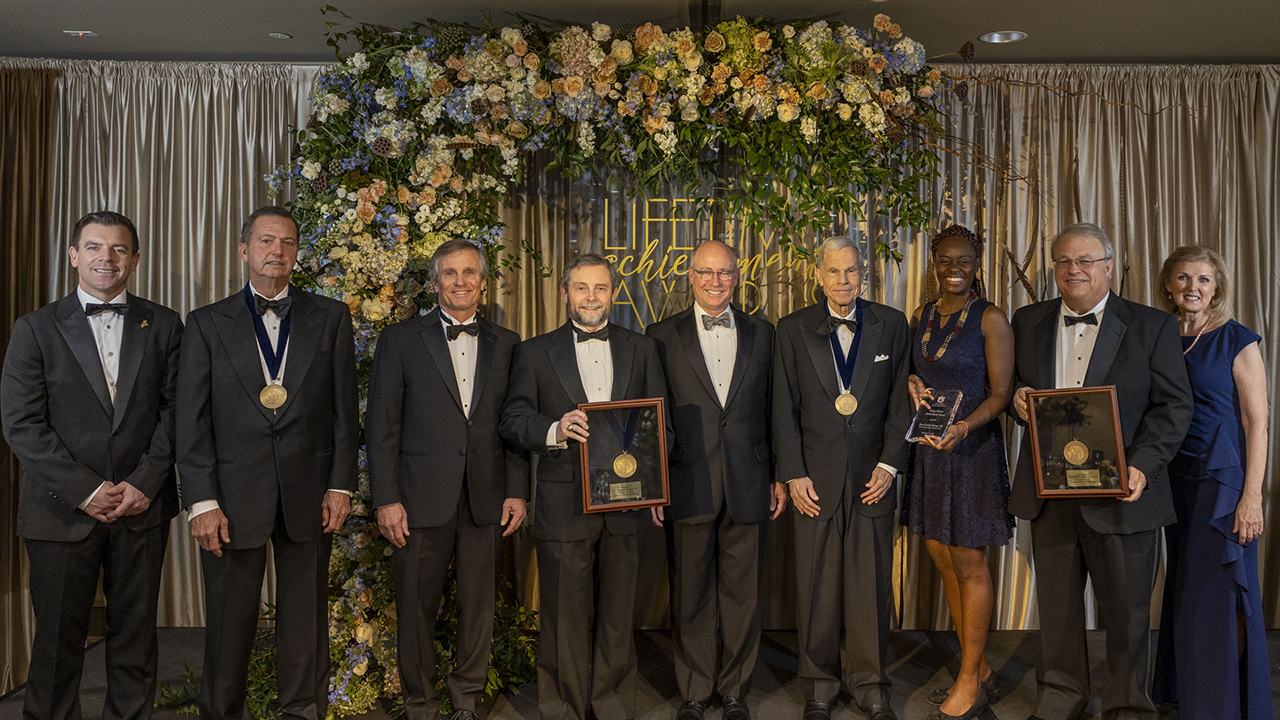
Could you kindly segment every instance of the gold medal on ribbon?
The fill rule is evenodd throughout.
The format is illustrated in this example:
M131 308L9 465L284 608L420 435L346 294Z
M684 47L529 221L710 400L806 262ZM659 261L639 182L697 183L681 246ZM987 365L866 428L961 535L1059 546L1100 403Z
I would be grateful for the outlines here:
M637 462L634 456L625 451L615 457L612 464L613 470L616 475L621 478L628 478L635 474L637 467Z
M1089 459L1090 453L1089 447L1084 443L1077 440L1072 440L1065 445L1063 451L1063 455L1068 463L1078 466L1083 464Z
M269 409L277 409L283 405L287 399L287 391L282 384L276 383L272 383L265 386L260 392L260 401L263 406Z
M858 407L858 402L857 398L847 391L839 394L835 401L835 407L840 414L844 416L849 416L855 413Z

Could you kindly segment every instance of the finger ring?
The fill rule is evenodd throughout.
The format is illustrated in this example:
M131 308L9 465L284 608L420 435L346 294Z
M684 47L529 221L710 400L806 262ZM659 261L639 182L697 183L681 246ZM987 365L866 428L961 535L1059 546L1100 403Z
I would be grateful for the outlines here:
M576 424L575 422L572 422L567 426L566 431L570 431L570 432L575 428Z

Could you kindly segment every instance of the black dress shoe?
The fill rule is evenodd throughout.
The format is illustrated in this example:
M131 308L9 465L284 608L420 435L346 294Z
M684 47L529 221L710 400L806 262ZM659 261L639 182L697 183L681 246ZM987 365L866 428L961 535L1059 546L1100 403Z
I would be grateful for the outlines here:
M740 698L735 696L723 696L721 700L722 720L750 720L750 713L748 708L744 701Z
M803 716L803 720L830 720L833 708L833 703L826 701L811 700L806 703Z
M875 703L860 710L866 715L868 720L898 720L897 716L888 702Z
M690 700L683 703L677 712L676 716L676 720L703 720L707 704L701 701Z
M989 699L984 688L980 687L978 695L972 704L962 715L958 716L951 715L945 712L940 708L936 709L928 716L927 720L974 720L978 717L990 707Z

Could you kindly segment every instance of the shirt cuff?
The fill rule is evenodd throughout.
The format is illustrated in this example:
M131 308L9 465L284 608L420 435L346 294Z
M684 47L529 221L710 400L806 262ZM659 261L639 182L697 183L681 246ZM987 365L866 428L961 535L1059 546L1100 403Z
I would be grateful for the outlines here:
M193 503L188 510L188 521L192 520L199 515L215 509L221 509L217 500L206 500Z
M349 490L338 488L330 488L325 491L330 492L335 492L343 494L349 497L353 497L353 492Z
M557 423L553 423L548 430L545 443L548 449L567 449L567 442L556 442L556 433Z
M882 462L877 464L877 468L883 469L888 472L892 476L896 476L898 473L897 469L892 466Z
M91 503L98 493L102 490L106 483L104 482L99 485L83 502L79 504L78 508L83 511Z

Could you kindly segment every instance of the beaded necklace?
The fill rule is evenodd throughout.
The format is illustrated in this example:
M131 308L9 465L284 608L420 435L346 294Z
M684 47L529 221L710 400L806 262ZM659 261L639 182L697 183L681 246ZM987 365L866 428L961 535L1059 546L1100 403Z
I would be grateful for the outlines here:
M935 362L943 357L951 340L958 335L967 319L970 308L974 300L978 297L977 293L971 291L965 304L952 330L946 337L936 353L931 358L928 347L935 320L938 315L937 302L930 305L926 329L921 341L921 351L925 360L929 362Z

